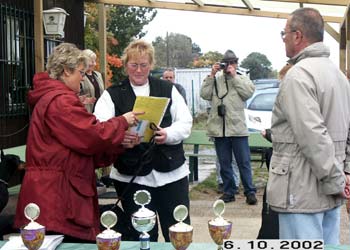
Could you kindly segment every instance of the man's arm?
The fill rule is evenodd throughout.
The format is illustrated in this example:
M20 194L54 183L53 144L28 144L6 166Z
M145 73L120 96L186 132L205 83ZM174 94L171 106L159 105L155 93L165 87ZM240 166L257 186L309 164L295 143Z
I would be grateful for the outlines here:
M245 101L251 97L254 93L255 89L255 85L251 82L251 80L246 77L237 75L233 78L233 85L239 95L243 101Z

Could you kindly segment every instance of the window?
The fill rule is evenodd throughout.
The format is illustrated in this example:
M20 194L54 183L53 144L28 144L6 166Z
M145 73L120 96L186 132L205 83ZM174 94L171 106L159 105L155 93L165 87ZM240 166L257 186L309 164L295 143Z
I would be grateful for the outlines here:
M272 111L273 106L275 101L276 95L278 93L263 93L265 94L260 94L255 97L250 104L248 108L248 109L262 111Z

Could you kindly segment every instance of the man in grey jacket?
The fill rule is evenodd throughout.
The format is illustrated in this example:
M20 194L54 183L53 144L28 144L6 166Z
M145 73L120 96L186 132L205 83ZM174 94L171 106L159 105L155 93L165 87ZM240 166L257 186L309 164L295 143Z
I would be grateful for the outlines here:
M233 152L239 169L246 198L246 202L250 205L254 205L258 202L255 195L256 190L252 180L252 174L250 162L250 150L248 142L248 130L245 121L244 109L246 100L251 97L255 89L254 85L247 77L237 74L236 70L238 66L238 59L233 51L227 50L221 63L217 63L212 66L211 73L204 81L200 91L200 96L206 100L211 101L211 108L207 124L207 133L209 137L213 137L217 156L221 167L220 172L223 182L223 189L224 193L220 198L225 202L230 202L235 201L235 194L237 190L233 176L233 171L231 166L232 160L232 152Z
M319 12L311 8L301 8L293 12L288 18L285 28L281 33L289 63L293 65L287 72L280 85L280 89L275 102L272 117L272 131L273 151L267 188L267 200L272 209L279 212L279 231L281 239L323 239L326 244L339 244L340 218L340 207L344 202L344 198L349 197L349 156L350 92L350 86L345 76L329 59L330 51L323 43L324 22Z

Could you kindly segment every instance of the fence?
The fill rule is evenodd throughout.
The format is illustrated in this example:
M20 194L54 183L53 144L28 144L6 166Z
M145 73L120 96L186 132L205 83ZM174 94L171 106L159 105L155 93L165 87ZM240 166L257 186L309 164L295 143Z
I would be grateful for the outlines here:
M201 68L197 69L175 69L175 76L176 82L180 84L185 88L186 92L187 103L190 109L193 116L199 113L206 112L206 110L211 104L207 101L203 100L200 96L200 89L203 81L206 77L211 72L211 68Z

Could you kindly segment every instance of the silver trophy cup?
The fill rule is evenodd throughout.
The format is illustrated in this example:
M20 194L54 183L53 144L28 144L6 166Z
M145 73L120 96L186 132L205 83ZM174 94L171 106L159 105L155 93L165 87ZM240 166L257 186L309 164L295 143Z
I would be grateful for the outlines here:
M139 232L141 233L139 237L140 241L140 250L149 250L150 248L150 235L147 233L152 230L156 222L156 216L155 212L152 211L145 207L145 205L149 204L151 200L151 196L149 192L145 190L140 190L134 193L134 202L142 207L139 210L132 214L132 219L131 217L133 227Z

